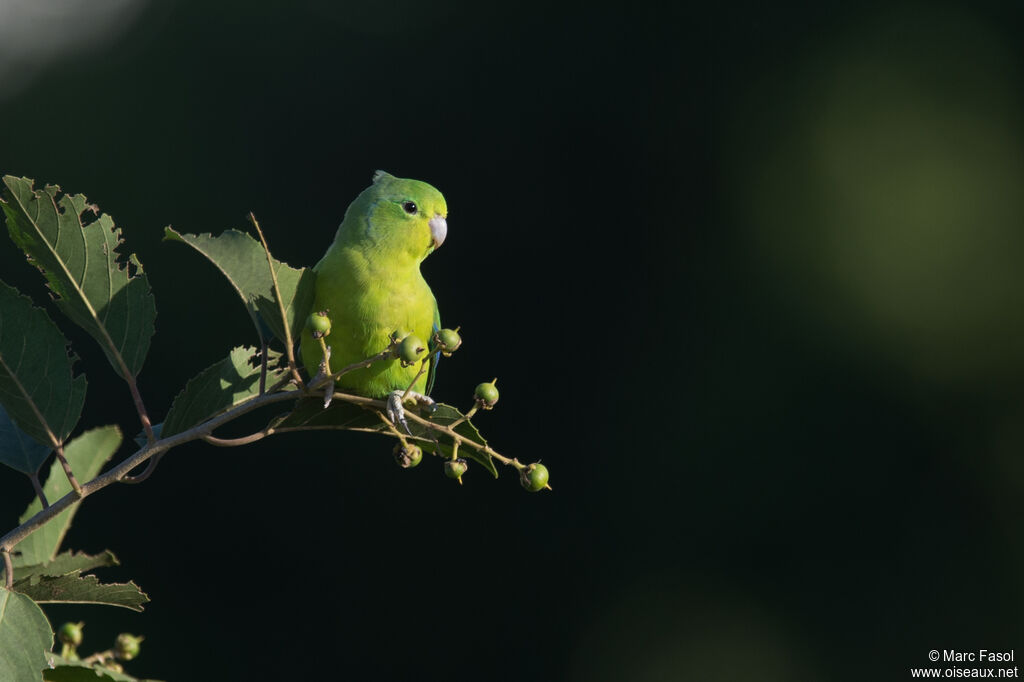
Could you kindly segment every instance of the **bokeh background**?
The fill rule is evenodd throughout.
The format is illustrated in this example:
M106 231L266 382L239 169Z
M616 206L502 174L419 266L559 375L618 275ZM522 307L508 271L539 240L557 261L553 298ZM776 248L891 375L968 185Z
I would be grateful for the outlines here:
M498 376L502 402L477 422L500 452L549 465L554 493L527 495L508 471L496 481L473 469L461 488L442 476L437 460L405 472L392 464L389 441L358 434L283 436L231 451L194 444L172 452L144 486L110 488L84 504L67 542L79 550L113 549L124 563L107 577L135 579L153 599L144 614L93 607L47 609L53 621L86 619L86 649L106 647L119 630L145 634L144 652L128 671L167 680L414 679L477 680L901 680L935 648L1021 650L1024 486L1024 56L1019 49L1024 9L1019 3L636 3L202 2L195 0L0 0L0 170L84 193L112 214L148 270L160 317L141 383L151 414L161 416L187 378L253 338L246 314L216 271L188 249L160 242L163 225L194 233L244 227L248 210L259 215L276 256L295 265L313 265L327 247L346 207L378 168L429 181L447 194L449 239L423 266L448 325L462 325L466 345L441 370L435 397L466 406L475 383ZM116 422L137 431L130 399L91 340L65 324L91 382L82 427ZM0 246L0 278L43 299L41 280L9 242ZM0 470L0 526L11 527L32 493L23 476Z

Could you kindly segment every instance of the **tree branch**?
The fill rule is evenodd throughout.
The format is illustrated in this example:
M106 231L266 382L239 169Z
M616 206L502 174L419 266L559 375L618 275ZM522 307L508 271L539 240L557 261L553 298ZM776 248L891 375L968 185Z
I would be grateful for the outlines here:
M248 436L232 439L222 439L212 435L212 431L242 415L267 405L298 399L309 396L309 390L327 381L327 376L307 386L307 391L288 391L258 395L185 431L148 444L110 470L67 494L0 538L0 550L9 561L9 552L21 541L61 512L90 495L116 482L139 483L150 476L161 456L172 448L190 441L201 439L215 446L227 447L247 444L277 433L329 429L337 427L303 427L267 428ZM447 435L458 445L467 446L484 453L504 464L520 469L526 468L518 460L504 457L490 447L459 434L451 427L427 420L412 412L407 412L406 416L427 429ZM381 400L334 391L333 398L380 412L386 408L386 403ZM349 366L332 376L369 364L388 355L391 349ZM135 477L129 476L129 472L148 461L149 465L143 473ZM402 437L394 428L387 432L373 431L386 435ZM361 428L345 430L370 430ZM426 441L430 439L415 438Z
M198 439L207 434L213 429L247 413L266 405L296 399L302 395L297 390L255 397L221 414L178 434L157 441L144 447L112 469L81 486L80 493L72 491L0 538L0 551L9 552L22 540L55 516L80 500L126 477L130 471L153 457L181 444Z

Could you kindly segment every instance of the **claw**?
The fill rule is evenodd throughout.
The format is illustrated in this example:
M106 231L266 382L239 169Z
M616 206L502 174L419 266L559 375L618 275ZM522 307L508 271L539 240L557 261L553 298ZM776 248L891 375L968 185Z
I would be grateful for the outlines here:
M326 383L324 389L324 399L323 404L325 409L330 406L333 399L333 394L335 386L335 383L333 379L329 379Z
M408 434L412 435L405 417L405 412L402 403L404 392L400 390L395 390L388 396L386 410L387 415L391 422L397 425L401 425Z

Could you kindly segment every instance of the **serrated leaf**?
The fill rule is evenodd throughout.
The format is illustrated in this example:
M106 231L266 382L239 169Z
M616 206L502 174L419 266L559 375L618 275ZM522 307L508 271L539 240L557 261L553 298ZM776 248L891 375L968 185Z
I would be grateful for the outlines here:
M336 399L328 408L324 408L322 398L311 398L299 401L293 410L272 423L273 428L278 430L288 428L353 430L358 431L385 432L389 430L371 408L366 408ZM434 431L410 419L408 423L413 438L436 439L443 455L451 455L455 439L445 434ZM435 410L428 419L441 425L449 425L464 416L458 409L446 404L438 403ZM480 464L495 477L499 476L491 456L466 445L461 445L458 453ZM471 422L467 420L455 427L455 433L484 446L487 442Z
M258 358L253 358L258 349L250 347L235 347L228 357L205 369L187 383L185 387L176 397L162 427L161 437L167 437L181 432L258 394L259 390L259 378L261 370ZM277 367L281 355L273 351L268 351L267 389L277 382L288 370Z
M122 437L118 426L104 426L83 433L64 446L64 454L74 472L81 482L89 481L97 475L105 462L115 453L121 442ZM21 565L41 564L53 560L77 510L79 503L75 503L35 531L17 545L16 550L21 552ZM43 486L44 493L49 501L54 502L72 490L59 461L51 465L49 476ZM19 525L41 511L41 502L35 498L19 519Z
M142 605L150 601L147 595L140 590L133 582L123 583L101 583L95 575L81 575L78 570L68 574L59 576L34 576L15 581L11 589L31 598L38 603L88 603L123 607L137 611L143 611Z
M53 644L53 633L47 619L38 605L26 596L0 587L0 680L5 680L30 682L43 679L42 671L47 665L47 655Z
M187 244L203 255L219 269L242 299L261 339L263 335L260 324L261 318L276 337L283 340L285 336L278 307L273 296L273 284L264 248L260 243L245 233L235 230L227 230L215 237L210 234L182 234L167 226L164 239ZM275 270L292 338L297 340L312 306L315 274L308 268L297 269L274 259Z
M79 661L72 661L51 653L48 657L50 668L43 671L44 679L48 682L160 682L157 680L143 680L124 673L119 673L98 665L87 665Z
M62 312L96 339L119 375L126 378L136 376L142 367L154 332L156 309L148 281L137 258L132 253L122 260L117 250L122 243L121 232L108 214L102 213L82 195L61 194L59 186L48 185L42 190L33 190L33 180L4 175L3 207L11 237L43 272Z
M53 448L38 442L17 426L8 414L4 407L0 404L0 461L17 470L30 475L36 473Z
M103 553L96 555L68 551L60 553L53 561L40 564L25 565L23 556L17 556L14 565L14 581L20 581L42 576L56 577L78 571L83 573L98 568L120 565L119 561L112 552L106 549Z
M86 381L84 376L72 377L72 367L75 357L68 354L66 340L46 312L33 306L31 300L19 294L16 290L0 281L0 402L18 427L38 442L54 446L63 442L78 421L84 400ZM36 473L18 467L19 459L0 452L0 461L27 473Z

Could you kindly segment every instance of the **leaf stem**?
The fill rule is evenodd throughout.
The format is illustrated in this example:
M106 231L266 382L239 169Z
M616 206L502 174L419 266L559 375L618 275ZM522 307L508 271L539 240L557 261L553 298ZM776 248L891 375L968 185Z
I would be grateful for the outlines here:
M259 382L259 394L262 395L266 393L266 380L268 368L268 359L267 355L268 351L268 345L261 332L260 336L261 348L260 354L261 358L261 370Z
M271 254L266 239L254 214L250 211L248 218L255 228L265 251L274 290L274 295L277 302L285 335L285 341L289 367L298 385L302 386L303 382L298 372L294 354L294 342L292 338L290 326L280 292L279 285Z
M480 402L478 400L467 412L453 423L448 426L453 429L460 424L470 419L475 415L478 410L480 406Z
M38 471L29 475L31 481L36 494L40 501L43 509L47 508L49 504L41 485L38 476Z
M13 585L13 563L10 555L10 551L6 548L3 548L0 552L3 556L5 576L5 586L9 591Z
M73 473L69 463L66 458L63 451L63 445L59 445L55 450L57 458L58 459L75 494L82 498L82 488Z
M129 374L125 374L125 380L128 385L141 423L146 434L148 443L151 444L156 441L156 437L152 427L151 422L139 391L135 377Z
M202 436L202 440L212 445L219 447L234 447L249 444L260 440L275 433L274 428L267 428L244 437L225 439L209 435Z

